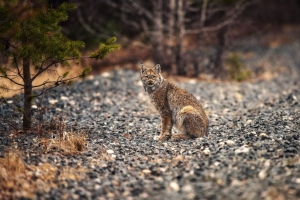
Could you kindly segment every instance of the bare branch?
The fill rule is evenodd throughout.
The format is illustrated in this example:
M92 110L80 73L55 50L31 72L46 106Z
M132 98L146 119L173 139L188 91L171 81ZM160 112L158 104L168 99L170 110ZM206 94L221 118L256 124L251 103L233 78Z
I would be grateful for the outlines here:
M49 79L45 81L41 84L32 86L34 88L42 87L43 86L47 86L48 84L52 84L56 86L54 87L56 87L62 84L63 83L76 79L80 77L80 75L70 78L65 78L64 76L60 76L60 75L58 76L56 81L49 81Z
M136 1L132 0L130 0L131 4L133 7L133 8L142 13L149 19L147 20L153 21L154 17L153 14L146 9L142 5L137 3ZM155 1L150 1L153 3L155 3ZM154 8L156 8L155 6Z
M54 65L57 64L65 62L65 61L76 60L76 58L68 58L63 60L57 61L53 61L45 67L43 69L42 65L41 67L37 73L33 76L31 80L33 81L41 74L47 70ZM93 58L90 56L82 56L84 57L79 57L82 58Z
M37 85L31 87L35 88L42 87L42 86L46 86L46 85L51 83L53 81L49 81L49 79L47 79L47 80L43 82L44 83Z
M0 38L0 39L6 43L4 44L6 44L11 47L15 49L17 49L17 47L15 45L11 44L9 40L3 37Z
M89 23L86 23L82 14L80 7L77 9L77 13L76 11L78 19L83 28L90 33L90 34L98 37L99 35L92 27L87 24Z
M231 12L228 13L229 17L222 22L220 23L214 27L207 27L203 29L203 32L215 31L220 29L232 23L244 10L247 6L251 5L251 3L246 3L242 5L238 4L236 6L234 10L233 8Z
M222 12L228 10L228 6L224 6L222 7L212 8L207 10L207 14L209 15L213 15L219 12Z
M214 26L201 28L199 29L192 30L188 30L187 29L186 34L197 34L205 32L216 31L232 23L245 9L247 7L250 5L252 5L254 1L250 2L247 2L243 4L241 3L239 3L235 6L236 7L229 12L228 12L227 16L228 16L225 20L218 24Z
M105 3L113 8L119 8L120 5L113 2L109 0L107 1L105 1Z
M128 20L126 16L122 13L121 16L123 22L134 27L134 28L138 29L140 26L138 22L130 20Z
M106 4L120 12L121 20L125 23L135 28L135 29L139 29L141 28L146 34L146 35L150 36L149 23L148 25L149 21L154 24L155 17L156 17L154 13L155 11L148 10L143 4L143 2L132 0L128 0L130 1L124 1L120 4L113 3L112 1L105 1ZM135 13L140 16L140 20L133 20L129 18L128 18L127 14L133 14L131 13ZM151 2L154 9L157 9L157 4L160 3L156 0Z
M128 13L132 13L132 8L131 4L126 1L122 1L122 4L117 6L118 10L119 8L120 10L121 11L128 14Z
M13 53L13 60L16 66L17 70L17 74L23 79L24 79L20 71L19 66L15 53Z
M200 27L203 27L204 25L204 23L206 19L206 10L208 2L208 0L203 0L203 3L201 12Z
M73 77L68 79L63 79L63 77L60 81L59 78L59 76L57 80L58 81L46 81L42 84L41 84L38 86L33 86L34 88L39 87L41 87L44 86L48 88L42 89L44 90L40 93L36 95L35 96L35 97L39 97L40 96L45 92L49 90L57 87L66 82L79 78L79 76L75 76L77 77ZM47 87L47 83L48 84L53 84L49 86Z
M44 68L41 67L39 70L31 79L32 82L41 74L49 68L55 64L60 63L56 61L53 61Z
M149 27L146 21L147 20L143 20L142 18L141 23L142 27L147 36L148 36L152 35L150 33Z
M84 29L92 35L96 36L97 37L109 37L109 35L100 33L100 31L96 29L91 26L90 26L88 22L91 22L92 22L93 25L97 27L97 26L100 27L102 26L98 20L98 22L96 21L91 20L93 19L88 19L88 21L87 23L85 20L80 9L81 8L77 9L77 16L79 20L80 23ZM96 22L96 26L95 24Z
M23 87L25 85L20 83L19 83L14 80L14 78L9 78L8 76L4 76L0 75L0 78L2 78L6 79L19 86Z
M19 76L19 73L15 72L16 71L11 70L8 68L7 67L7 71L13 74L17 74L14 76ZM8 74L8 76L9 76L9 75Z

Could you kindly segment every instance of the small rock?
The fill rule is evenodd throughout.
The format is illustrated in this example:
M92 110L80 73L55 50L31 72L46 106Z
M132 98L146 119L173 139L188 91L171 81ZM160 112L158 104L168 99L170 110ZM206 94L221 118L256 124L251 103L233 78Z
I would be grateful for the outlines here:
M51 99L47 101L51 104L54 104L58 102L58 100L52 99Z
M147 169L145 169L141 171L145 174L151 174L151 170Z
M177 182L173 181L171 183L170 181L169 187L176 192L178 192L180 188Z
M226 143L225 144L228 146L232 146L236 143L232 140L228 140L224 142Z
M241 100L243 99L243 95L240 93L236 93L235 96L236 99Z
M114 152L114 150L109 150L111 149L107 150L108 155L109 154L113 154Z
M148 197L150 196L146 193L144 192L140 194L139 197L139 198L144 199L150 198Z
M260 133L259 136L259 138L264 139L262 140L266 139L270 139L270 136L265 133Z
M61 98L59 99L64 100L68 100L69 98L65 96L61 96Z
M267 176L267 171L268 170L264 169L260 171L258 175L259 178L261 179L265 179Z
M235 150L235 154L246 153L248 153L250 149L249 148L247 145L244 145L239 148Z
M209 155L210 153L210 152L209 148L206 148L201 152L205 155Z

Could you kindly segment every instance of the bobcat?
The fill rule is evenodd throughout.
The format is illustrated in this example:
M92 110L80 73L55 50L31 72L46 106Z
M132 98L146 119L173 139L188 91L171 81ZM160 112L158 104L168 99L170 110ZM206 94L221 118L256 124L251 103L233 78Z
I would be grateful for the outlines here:
M161 115L161 131L160 135L155 139L160 140L166 140L171 139L175 140L195 138L209 135L208 134L208 127L209 123L206 115L201 105L195 97L191 94L185 90L180 88L164 79L161 74L161 68L158 63L154 68L148 68L142 64L141 73L141 79L145 90L148 94L152 102ZM172 135L172 128L174 124L180 133Z

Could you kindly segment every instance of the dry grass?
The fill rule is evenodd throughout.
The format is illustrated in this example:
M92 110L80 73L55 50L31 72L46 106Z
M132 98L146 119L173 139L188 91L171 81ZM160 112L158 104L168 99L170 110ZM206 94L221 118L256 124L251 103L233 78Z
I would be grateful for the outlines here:
M22 155L21 152L13 150L9 150L8 153L5 154L4 158L0 158L0 168L1 172L0 177L0 199L9 199L9 197L11 193L15 193L19 186L23 186L20 181L24 177L26 169L26 167L22 159Z
M48 163L40 163L38 166L25 164L22 158L22 152L15 150L10 150L5 154L4 158L0 158L0 199L17 199L21 197L32 199L36 198L37 192L49 192L51 188L58 188L57 181L74 180L82 180L88 170L84 167L79 166L75 168L67 167L61 169ZM57 152L59 156L70 155L75 155L85 150L86 146L87 132L79 132L77 133L64 131L60 137L54 139L44 138L40 138L40 144L42 144L43 148L41 153L50 153Z
M72 132L64 132L62 137L52 139L46 138L41 138L39 143L43 145L43 153L46 153L56 151L66 155L73 154L77 154L80 152L84 151L86 148L87 133L85 132L80 132L76 133Z
M22 158L24 156L20 151L14 150L10 150L5 154L4 158L0 158L0 199L15 199L24 198L35 199L37 193L42 193L49 192L53 188L59 188L57 184L69 180L82 180L88 170L84 167L80 166L59 168L48 163L41 163L37 166L33 165L25 164ZM55 131L58 137L53 139L45 138L39 138L40 142L36 145L37 147L42 146L42 149L38 148L39 153L55 153L60 156L69 155L75 155L85 150L87 141L87 133L82 131L76 133L72 131L68 132L64 130L66 126L62 120L61 122L50 126L48 132ZM50 129L54 127L55 129Z
M22 155L20 152L16 151L10 150L5 156L4 158L0 158L0 163L1 175L0 180L2 179L6 179L11 176L16 176L25 171L25 166L22 159Z
M84 132L80 132L76 134L72 132L65 132L65 137L61 142L61 148L66 152L80 152L84 150L86 146L86 144L87 134Z
M37 198L36 193L42 193L49 192L53 188L57 188L60 186L56 183L62 183L67 180L82 180L88 170L83 167L67 167L59 169L59 168L48 163L40 163L38 166L25 164L22 158L22 152L14 150L10 150L5 156L4 158L0 158L0 199L17 199L24 198L35 199ZM57 175L59 170L59 176Z
M43 147L42 153L46 153L54 151L57 151L61 153L68 154L76 154L85 150L86 146L86 142L88 134L86 132L82 131L74 132L72 128L71 127L71 131L66 131L67 126L64 119L64 116L60 116L53 118L50 122L46 122L40 121L37 130L39 136L40 142L39 142ZM54 139L50 139L50 137L52 138Z

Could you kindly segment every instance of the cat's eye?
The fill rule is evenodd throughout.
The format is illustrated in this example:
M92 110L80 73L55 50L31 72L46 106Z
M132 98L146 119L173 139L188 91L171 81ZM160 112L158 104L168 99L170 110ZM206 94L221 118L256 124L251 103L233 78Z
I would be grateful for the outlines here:
M144 78L147 78L154 79L158 76L152 75L145 75Z

